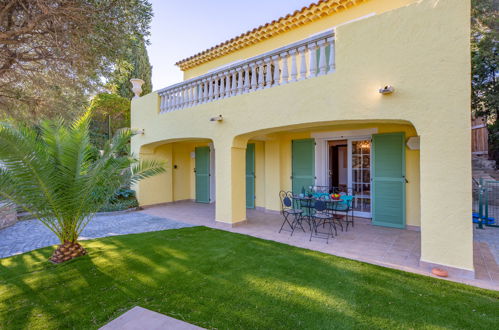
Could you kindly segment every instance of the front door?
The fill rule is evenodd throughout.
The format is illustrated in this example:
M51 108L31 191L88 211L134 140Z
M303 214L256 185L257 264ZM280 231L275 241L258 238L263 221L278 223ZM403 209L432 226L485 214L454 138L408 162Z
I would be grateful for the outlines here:
M405 186L406 182L405 173L405 137L404 133L373 134L373 176L372 180L373 184L373 224L378 225L399 228L405 228Z
M195 147L195 190L196 202L205 203L210 203L210 149L207 145L206 147Z
M304 139L300 140L292 140L292 191L294 194L298 194L303 190L308 191L310 187L315 185L315 139Z
M246 151L246 208L255 208L255 144L248 144Z

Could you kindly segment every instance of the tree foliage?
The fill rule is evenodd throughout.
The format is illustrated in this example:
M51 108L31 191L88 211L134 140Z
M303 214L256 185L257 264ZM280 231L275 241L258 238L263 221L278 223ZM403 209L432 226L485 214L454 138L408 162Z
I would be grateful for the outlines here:
M88 112L68 126L61 120L43 122L37 129L31 126L0 123L0 161L3 165L0 169L0 197L21 207L30 212L53 232L56 234L62 244L76 242L80 234L95 212L101 209L120 188L133 184L142 179L164 172L164 166L156 161L139 161L126 153L126 149L133 132L128 129L123 129L117 132L111 140L107 142L100 154L91 143L89 135L90 112Z
M105 93L99 93L91 99L89 109L93 115L93 118L91 124L91 138L94 144L99 148L103 146L107 140L109 140L113 134L122 128L130 126L130 112L131 104L130 100L117 94Z
M111 91L130 100L132 99L134 95L131 89L130 79L133 78L143 79L144 83L142 86L143 94L147 94L152 92L152 84L151 80L152 72L152 67L150 64L145 42L143 38L134 38L129 41L131 46L124 55L124 58L117 62L115 69L111 75L109 86Z
M83 108L82 99L103 82L101 77L109 77L118 61L126 57L133 39L145 40L148 36L152 12L151 4L146 0L3 0L0 9L0 116L36 120L41 117L52 117L58 114L70 117Z
M499 0L472 0L471 40L472 78L472 108L475 114L480 115L485 115L496 120L499 109L499 89L497 80L499 73L498 61L499 6Z

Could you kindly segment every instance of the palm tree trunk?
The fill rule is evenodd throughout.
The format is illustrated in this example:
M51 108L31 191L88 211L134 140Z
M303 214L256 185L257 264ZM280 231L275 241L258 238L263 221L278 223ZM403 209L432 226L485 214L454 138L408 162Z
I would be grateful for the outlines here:
M61 263L86 254L86 251L79 243L66 241L64 244L59 245L55 251L50 259L54 263Z

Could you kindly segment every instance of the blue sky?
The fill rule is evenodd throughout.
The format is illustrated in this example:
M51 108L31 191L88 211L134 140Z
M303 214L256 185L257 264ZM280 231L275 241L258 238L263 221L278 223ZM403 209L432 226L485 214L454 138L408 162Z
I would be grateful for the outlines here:
M148 47L148 52L153 69L152 71L153 89L156 90L178 82L182 80L182 71L173 64L177 61L190 56L260 25L271 21L310 4L314 0L254 0L250 1L234 0L151 0L154 13L150 39L151 43Z

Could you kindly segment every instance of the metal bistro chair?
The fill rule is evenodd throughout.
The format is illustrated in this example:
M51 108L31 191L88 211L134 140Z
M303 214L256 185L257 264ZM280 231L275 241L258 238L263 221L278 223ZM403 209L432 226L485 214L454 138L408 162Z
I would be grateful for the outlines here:
M327 207L327 202L322 199L317 199L314 204L311 217L311 230L309 242L314 237L324 239L326 239L326 243L328 244L329 238L331 235L331 238L334 237L333 232L333 228L336 233L336 228L334 223L333 214L330 208ZM322 225L322 229L328 226L328 232L319 232L318 228Z
M303 210L294 208L293 197L292 192L280 191L279 195L281 202L281 213L284 218L284 220L279 231L280 234L286 224L290 227L291 235L292 235L297 225L305 232L305 231L302 225L303 214ZM292 219L289 218L292 217Z
M352 207L354 196L350 195L341 195L340 197L341 201L333 204L334 219L340 223L340 224L343 231L343 225L341 225L341 221L344 221L346 223L346 227L345 231L348 231L348 227L351 222L352 227L354 227L353 207Z

